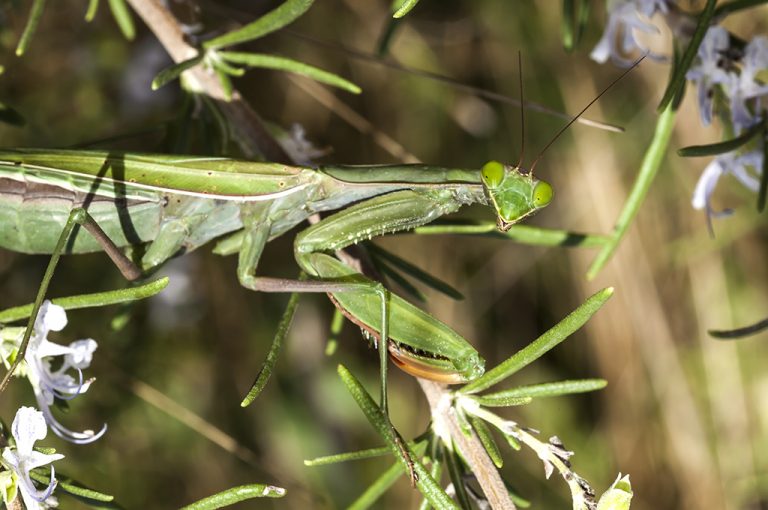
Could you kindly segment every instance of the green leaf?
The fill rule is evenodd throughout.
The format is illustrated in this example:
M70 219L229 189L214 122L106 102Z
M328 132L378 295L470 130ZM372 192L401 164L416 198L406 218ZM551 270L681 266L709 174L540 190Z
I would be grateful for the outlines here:
M764 121L753 126L742 134L735 138L712 144L704 145L689 146L678 150L677 154L682 157L698 157L713 156L726 153L731 152L746 144L757 134L764 132L766 124Z
M133 40L135 36L135 28L132 17L125 0L109 0L109 6L114 18L125 38L129 40Z
M220 51L219 54L223 59L235 64L246 65L250 67L255 67L286 71L305 76L319 82L339 88L358 95L362 91L357 85L337 75L307 64L288 58L273 55L254 53Z
M202 45L206 49L215 49L227 46L231 46L262 37L270 33L280 29L291 23L307 11L312 5L314 0L288 0L282 5L253 22L241 28L207 41Z
M454 488L456 498L460 507L464 510L472 510L472 508L463 477L463 472L461 459L459 458L454 444L453 449L445 451L445 457L448 474Z
M416 266L398 256L379 246L368 242L367 246L373 255L377 256L393 265L395 267L417 279L426 285L443 294L455 300L463 300L464 296L457 290L449 284L437 278Z
M162 87L171 81L176 79L180 74L198 64L203 60L204 56L201 54L192 58L170 66L162 70L156 75L151 84L152 90L156 90Z
M552 328L531 343L503 362L489 371L479 378L460 389L458 393L469 394L479 392L505 379L531 363L553 348L585 324L588 319L598 311L613 294L613 288L606 288L596 293Z
M409 12L417 5L419 0L400 0L399 3L395 3L396 8L394 9L393 18L401 18L405 16Z
M401 464L396 462L385 471L371 484L365 490L360 496L347 507L347 510L363 510L373 508L376 502L385 492L391 488L394 484L403 474ZM389 447L386 451L389 452Z
M280 487L263 484L252 484L234 487L205 498L184 507L182 510L211 510L220 508L251 499L264 497L275 498L280 498L286 495L286 490Z
M519 492L506 480L503 479L503 482L512 501L518 508L527 508L531 507L531 502L527 499L521 496Z
M27 49L36 30L43 12L45 5L45 0L34 0L30 12L29 18L16 49L16 55L19 56L23 55Z
M599 234L589 234L517 224L512 226L506 233L499 232L495 222L474 222L470 224L456 224L440 223L417 227L413 232L417 234L430 235L456 234L469 235L485 235L502 239L508 239L523 244L543 246L585 247L600 247L606 245L612 238Z
M224 97L227 102L231 101L233 90L233 86L232 81L229 75L221 70L219 67L215 67L214 71L222 87L224 93Z
M313 467L351 461L378 457L388 455L391 451L388 446L344 453L304 460L304 466ZM402 473L401 469L398 473Z
M640 169L628 198L614 228L614 233L598 254L587 272L587 279L592 280L611 258L639 210L660 168L673 130L676 111L669 107L659 116L652 141L645 153Z
M490 430L484 421L474 416L470 416L470 421L480 440L483 446L496 467L500 469L503 467L503 459L500 450L498 446L493 438Z
M490 407L501 407L513 405L520 405L530 402L532 398L559 396L563 395L595 391L606 387L607 381L600 379L585 379L581 380L562 381L523 386L491 394L483 395L475 398L482 405Z
M708 332L712 337L720 339L737 339L756 334L768 329L768 318L766 318L753 324L743 327L730 330L709 330Z
M282 317L268 354L251 388L246 396L241 403L241 407L245 407L251 404L262 391L266 385L272 373L283 344L291 325L300 296L300 293L292 293Z
M84 19L88 22L92 22L97 12L99 4L99 0L89 0L87 11Z
M569 52L573 50L575 43L575 37L574 28L576 24L576 17L575 0L562 0L562 10L561 25L563 45L564 49Z
M160 292L168 285L169 280L166 276L142 285L129 288L97 293L79 295L68 297L52 299L52 303L59 305L68 310L105 306L130 302L150 297ZM0 324L12 322L29 318L33 305L29 304L0 311Z
M698 22L695 30L685 51L681 57L680 62L675 74L669 82L663 97L658 107L659 112L665 111L672 100L678 94L680 89L685 86L686 81L685 76L687 72L690 68L700 45L710 25L715 9L716 0L708 0L705 6L698 18Z
M435 508L446 509L456 509L457 507L453 501L440 487L414 455L412 451L397 438L389 420L381 411L379 407L360 383L343 365L338 365L338 372L350 393L375 429L385 440L396 457L400 461L401 469L407 472L409 468L409 460L404 456L401 446L409 451L410 459L414 471L418 478L416 482L417 488L430 502Z
M57 470L56 477L58 481L57 488L86 503L103 508L118 508L117 505L108 505L114 501L114 496L107 494L85 487L83 484L68 477ZM50 483L50 468L45 467L30 471L31 478L41 483L46 484Z
M396 462L376 479L356 500L347 507L347 510L361 510L373 507L378 499L404 474L400 463ZM413 452L418 456L422 456L428 443L424 441L413 447ZM386 448L386 453L390 452L389 448Z
M475 399L479 404L491 407L506 407L526 405L532 402L533 398L529 396L522 397L516 396L507 397L504 393L506 392L500 392L489 395L475 397Z
M214 68L231 76L238 77L242 77L245 73L245 69L237 67L231 65L221 58L211 59L211 64ZM217 51L215 56L220 57Z

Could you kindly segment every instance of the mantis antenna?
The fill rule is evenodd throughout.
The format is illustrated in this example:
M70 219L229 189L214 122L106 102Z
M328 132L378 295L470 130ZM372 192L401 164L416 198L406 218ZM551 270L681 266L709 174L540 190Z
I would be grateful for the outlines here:
M559 130L556 134L544 147L531 165L530 171L531 175L536 165L548 148L574 123L599 99L609 90L645 59L647 55L644 55L637 60L626 70L621 75L616 78L593 99L575 116L564 126Z

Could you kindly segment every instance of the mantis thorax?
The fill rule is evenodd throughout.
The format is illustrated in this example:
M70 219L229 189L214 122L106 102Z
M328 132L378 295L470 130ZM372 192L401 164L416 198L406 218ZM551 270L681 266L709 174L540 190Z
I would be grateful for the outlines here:
M497 216L497 222L499 230L506 231L514 224L531 215L551 202L554 193L552 187L547 182L536 179L531 173L520 167L507 165L494 161L490 161L484 165L481 174L484 187Z

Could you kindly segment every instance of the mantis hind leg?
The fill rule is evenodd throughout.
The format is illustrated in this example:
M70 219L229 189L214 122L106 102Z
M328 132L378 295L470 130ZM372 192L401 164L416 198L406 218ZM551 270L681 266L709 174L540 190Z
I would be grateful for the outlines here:
M12 375L24 358L36 319L53 275L54 271L75 227L81 226L99 242L105 252L127 280L134 281L141 277L142 272L115 244L107 235L90 214L83 208L75 208L71 212L55 246L40 286L38 290L22 341L19 347L16 358L0 383L0 393L6 388Z

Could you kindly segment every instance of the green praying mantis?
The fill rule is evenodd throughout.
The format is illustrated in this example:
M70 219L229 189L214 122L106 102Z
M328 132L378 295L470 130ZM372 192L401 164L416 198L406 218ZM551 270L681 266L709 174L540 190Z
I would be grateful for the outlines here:
M64 253L108 252L126 277L133 281L172 257L217 239L239 251L237 276L244 288L270 292L327 292L342 313L376 338L390 341L377 343L385 367L387 351L398 366L414 375L450 383L470 381L483 373L483 360L471 345L453 330L328 253L380 235L411 229L476 202L493 207L501 231L551 203L553 187L518 168L491 161L480 170L439 168L420 165L309 168L217 158L101 152L36 150L0 151L0 246L24 253L54 253L62 233L72 230L79 224L85 227L69 236ZM265 244L317 212L342 209L298 234L293 253L300 268L312 278L303 282L257 276L256 269ZM138 268L122 253L121 248L147 244Z

